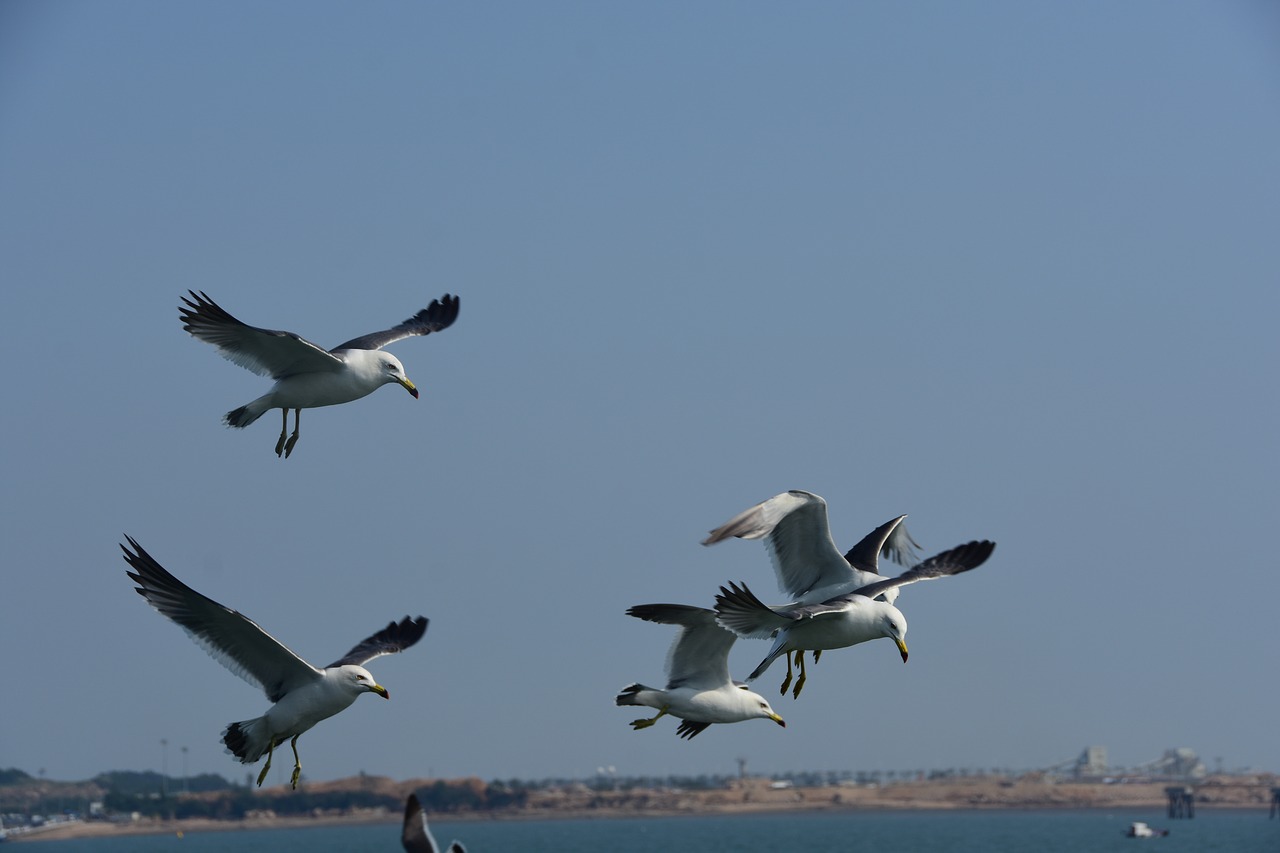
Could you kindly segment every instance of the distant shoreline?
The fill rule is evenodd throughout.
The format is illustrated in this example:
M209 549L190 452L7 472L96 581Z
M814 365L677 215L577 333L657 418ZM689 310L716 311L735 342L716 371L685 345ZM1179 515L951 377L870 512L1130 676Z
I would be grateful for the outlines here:
M635 810L631 809L510 810L431 815L432 821L444 824L482 822L539 822L551 820L593 820L691 818L719 815L836 814L916 811L979 812L1154 810L1164 814L1165 803L1128 802L1088 805L1062 804L1017 804L960 806L926 802L918 805L906 804L884 805L793 804L788 806L773 804L750 804L694 810L680 809ZM237 820L187 819L168 821L144 820L127 823L103 821L78 821L47 829L11 836L9 842L31 842L130 836L296 829L319 827L400 824L402 815L387 812L376 815L333 815L305 817L249 818ZM1267 807L1256 804L1223 803L1207 807L1201 811L1265 811Z

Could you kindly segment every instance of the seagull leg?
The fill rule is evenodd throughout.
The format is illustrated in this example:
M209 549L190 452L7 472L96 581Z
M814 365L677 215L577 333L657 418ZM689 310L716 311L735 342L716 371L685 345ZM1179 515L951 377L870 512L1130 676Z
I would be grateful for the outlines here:
M284 447L284 457L288 458L299 437L300 419L301 407L295 410L295 428Z
M813 659L816 665L821 655L822 650L813 650Z
M291 778L291 787L296 790L297 785L300 775L301 770L300 761L297 750L296 743L301 734L297 734L291 740L291 745L295 758L295 764Z
M635 731L653 726L657 720L668 713L669 705L664 705L660 710L658 714L651 718L646 718L632 721L630 724Z
M797 699L807 678L804 659L801 654L799 657L799 676L796 682L792 697Z
M784 657L787 667L787 673L780 688L780 694L785 695L793 677L792 668L792 659L790 653L786 653ZM796 655L802 662L802 651Z
M274 738L270 741L267 753L267 759L265 764L261 770L257 780L257 786L261 787L270 769L271 765L274 747L278 744Z
M282 408L282 430L276 446L275 451L278 457L282 456L287 436L287 424L288 408Z

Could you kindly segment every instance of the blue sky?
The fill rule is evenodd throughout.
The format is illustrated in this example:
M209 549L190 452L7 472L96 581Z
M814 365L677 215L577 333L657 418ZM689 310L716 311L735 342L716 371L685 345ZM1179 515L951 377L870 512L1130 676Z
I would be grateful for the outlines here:
M0 262L10 401L2 410L5 563L0 646L17 659L0 699L0 764L70 780L110 769L160 769L160 739L188 747L189 770L244 777L217 740L224 724L260 714L267 704L134 594L116 545L127 532L192 587L248 615L311 662L324 664L394 617L424 613L432 625L419 647L370 665L393 701L363 700L299 740L306 775L537 777L592 774L734 773L739 755L756 771L1050 766L1098 743L1121 765L1189 745L1212 764L1280 770L1274 727L1276 569L1265 555L1277 514L1280 200L1280 15L1269 3L858 3L537 4L17 2L0 7ZM672 724L634 733L612 696L632 680L659 684L672 630L622 615L642 601L706 604L730 578L776 596L771 568L757 542L699 547L705 532L755 502L791 487L825 495L842 548L900 512L928 554L980 537L1000 543L982 570L904 591L910 663L886 641L824 655L800 700L776 698L787 729L751 721L678 741ZM176 305L187 289L203 290L247 323L292 330L327 346L399 321L447 291L462 295L461 319L444 334L393 345L423 399L389 388L349 406L312 411L292 459L276 460L273 417L234 433L219 418L268 386L181 331ZM740 641L730 663L741 676L765 655L766 643ZM773 698L779 669L759 686Z

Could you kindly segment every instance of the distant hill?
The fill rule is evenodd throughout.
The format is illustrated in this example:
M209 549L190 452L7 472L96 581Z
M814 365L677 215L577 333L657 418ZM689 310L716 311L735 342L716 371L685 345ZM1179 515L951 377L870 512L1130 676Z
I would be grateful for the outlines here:
M522 805L528 795L524 789L501 783L487 783L479 779L394 781L387 778L367 775L313 784L304 778L296 791L283 786L261 789L235 784L215 773L176 779L150 771L108 771L83 782L62 782L36 778L20 769L0 769L0 814L31 815L52 815L70 812L88 814L92 803L101 803L107 813L137 814L146 817L236 820L257 812L284 816L350 812L354 810L385 809L394 813L401 811L409 792L416 792L424 807L435 813L475 812Z
M202 774L177 780L171 777L166 780L161 774L151 771L109 771L98 775L91 780L106 790L118 794L129 796L149 796L157 792L166 791L172 794L178 791L194 793L229 790L235 787L232 782L217 774Z
M0 787L25 783L29 781L34 781L32 777L26 772L16 768L9 768L7 769L0 769Z

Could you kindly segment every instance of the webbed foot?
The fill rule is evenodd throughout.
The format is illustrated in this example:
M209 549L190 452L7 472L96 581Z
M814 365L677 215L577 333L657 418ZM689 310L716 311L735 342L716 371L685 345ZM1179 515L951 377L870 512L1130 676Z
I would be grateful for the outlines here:
M664 706L657 715L651 718L646 718L635 720L630 723L634 730L639 730L653 726L657 720L668 713L668 707Z

